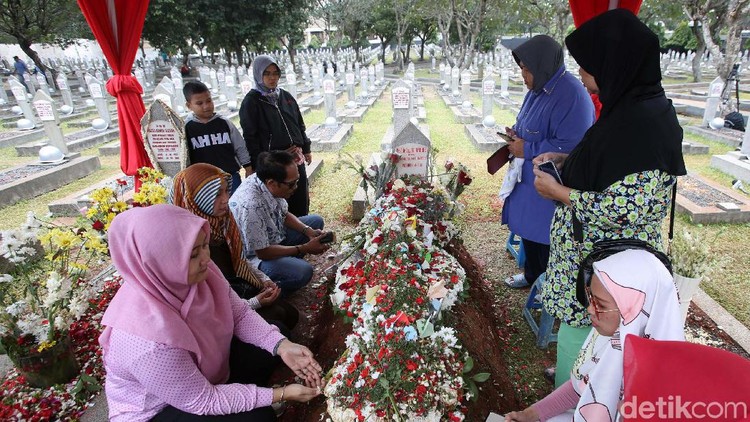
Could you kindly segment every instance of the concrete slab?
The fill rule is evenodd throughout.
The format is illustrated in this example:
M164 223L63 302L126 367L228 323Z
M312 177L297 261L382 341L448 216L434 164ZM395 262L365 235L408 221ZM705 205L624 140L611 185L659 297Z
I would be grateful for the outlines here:
M702 310L724 331L747 352L750 353L750 330L730 314L719 304L712 298L705 293L702 289L698 288L698 291L693 295L692 302Z
M709 150L709 146L693 141L682 141L682 153L686 155L697 155L708 154Z
M688 214L692 222L697 224L716 223L742 223L750 221L750 199L728 188L721 186L714 182L694 174L689 174L678 179L677 201L676 206L679 211Z
M472 124L463 126L467 135L477 149L487 152L494 152L501 147L507 143L494 133L500 129L499 127L490 129L484 128L483 124Z
M750 160L748 160L748 156L744 155L737 151L733 151L723 155L714 155L711 159L711 166L746 183L750 183Z
M79 152L98 144L107 142L116 139L120 136L119 128L115 127L102 132L91 131L93 135L69 141L70 138L75 136L75 132L66 136L66 143L70 152ZM16 151L19 156L36 156L41 148L47 145L46 139L21 145L15 147Z
M684 126L683 129L687 132L698 135L710 140L722 143L735 148L740 146L742 142L743 132L724 128L717 130L695 126Z
M53 190L93 173L101 167L98 157L90 156L88 157L78 157L54 166L36 165L39 169L30 175L0 186L0 208L14 204L22 200L31 198ZM5 171L10 171L30 166L24 164Z
M337 111L337 116L345 122L348 123L357 123L362 121L364 116L367 112L369 110L369 106L358 106L355 108L350 108L346 107L343 109Z
M5 132L0 132L0 148L15 146L41 139L46 135L43 129L39 128L39 129L24 131L17 130Z
M313 125L307 132L308 136L312 142L311 147L311 151L336 151L342 148L350 138L353 131L353 124L345 123L339 125L331 135L326 136L328 131L333 131L329 128L326 128L322 125Z
M473 106L469 109L465 109L464 107L459 105L460 106L449 106L454 116L454 120L458 123L465 124L471 124L476 123L481 121L481 112Z
M80 210L85 207L88 207L91 203L89 196L94 190L104 187L114 185L117 179L124 179L129 177L121 173L115 175L95 184L73 193L65 197L48 204L48 209L53 216L67 216L76 217L80 215ZM127 200L132 197L132 190L124 193L122 199Z

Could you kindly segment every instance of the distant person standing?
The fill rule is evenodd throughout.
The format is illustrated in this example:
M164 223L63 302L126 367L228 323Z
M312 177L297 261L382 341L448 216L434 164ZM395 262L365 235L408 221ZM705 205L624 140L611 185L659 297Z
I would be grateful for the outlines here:
M30 92L25 80L25 76L29 71L27 65L17 56L13 56L15 63L14 62L15 73L20 83L23 84L26 89Z
M269 151L286 151L292 155L299 173L299 179L293 194L286 199L290 213L298 217L309 215L309 189L305 163L310 164L312 160L311 142L305 132L306 128L297 102L290 93L278 87L281 71L274 59L267 55L260 55L251 63L256 86L245 97L240 108L239 115L244 137L251 159L253 169L256 169L259 153Z

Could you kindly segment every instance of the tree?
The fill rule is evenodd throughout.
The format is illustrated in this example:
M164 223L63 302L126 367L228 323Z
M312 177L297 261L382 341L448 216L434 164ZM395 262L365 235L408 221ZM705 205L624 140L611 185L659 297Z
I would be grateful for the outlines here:
M379 38L381 45L381 59L385 64L385 52L387 44L391 41L395 34L396 30L394 11L390 4L384 2L380 2L373 8L372 19L372 32Z
M82 35L88 39L93 37L76 2L68 0L0 0L0 32L14 39L26 55L33 61L36 66L46 72L50 72L52 76L52 83L56 86L57 70L49 68L43 63L32 45L39 43L50 43L65 44L72 38Z
M199 27L186 23L199 21L200 12L199 7L194 1L182 0L151 0L144 22L142 38L148 40L152 46L170 55L181 54L183 58L183 64L187 64L195 40L200 39L203 34L199 32Z
M424 52L425 44L432 41L435 37L436 31L435 20L429 19L418 13L412 16L412 22L411 26L415 29L415 34L420 40L420 53L419 51L420 61L424 61Z

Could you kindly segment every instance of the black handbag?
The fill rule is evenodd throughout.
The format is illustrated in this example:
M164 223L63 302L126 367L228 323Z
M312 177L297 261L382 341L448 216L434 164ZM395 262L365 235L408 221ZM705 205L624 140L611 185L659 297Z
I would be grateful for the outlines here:
M631 249L644 250L649 252L659 259L671 274L672 270L671 262L668 255L654 248L646 242L638 239L611 239L599 241L594 243L592 251L587 255L581 259L576 280L576 298L581 305L586 309L589 305L588 295L585 290L590 286L593 273L593 263L620 252ZM583 227L573 211L572 216L572 220L574 239L578 246L580 255L582 255L583 241ZM672 191L672 202L670 212L670 220L668 237L670 245L673 238L675 205L676 198L677 182L675 181Z

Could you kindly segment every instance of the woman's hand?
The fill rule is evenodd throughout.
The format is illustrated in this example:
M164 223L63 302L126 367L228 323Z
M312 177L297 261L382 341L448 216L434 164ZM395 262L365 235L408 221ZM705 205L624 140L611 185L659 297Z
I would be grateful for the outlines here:
M312 154L310 153L306 153L308 154L304 154L305 161L307 165L310 165L312 161Z
M538 169L536 163L533 172L535 176L534 185L539 195L545 198L555 200L570 205L570 201L569 197L571 189L558 183L553 176Z
M546 161L552 161L555 165L558 171L560 171L564 162L568 155L569 154L564 153L550 152L540 154L533 159L533 164L536 166Z
M281 292L281 290L275 283L271 282L269 283L273 286L269 286L266 282L266 286L256 297L262 307L268 306L277 300Z
M512 412L506 414L505 421L508 422L535 422L539 420L539 416L533 407L529 407L522 411Z
M322 383L321 376L322 368L314 358L312 353L307 347L297 344L285 339L279 346L277 352L287 366L299 377L304 380L308 386L318 389L322 388Z
M284 400L287 400L304 403L319 395L321 393L320 389L308 387L300 384L290 384L283 387L284 391Z

